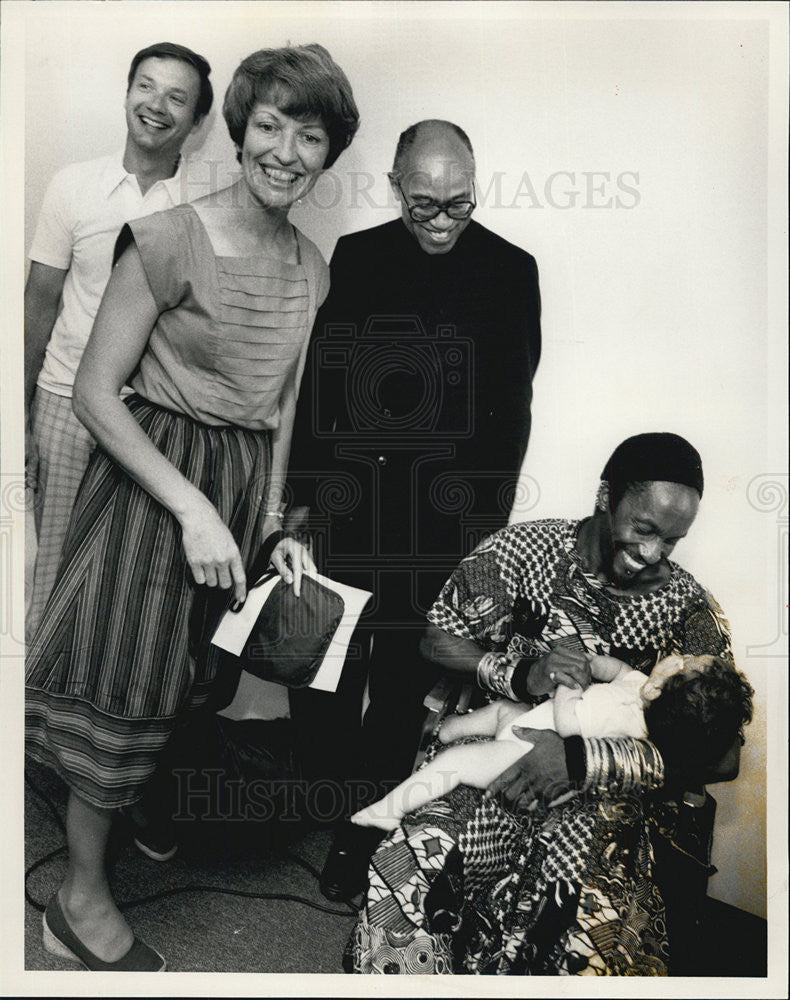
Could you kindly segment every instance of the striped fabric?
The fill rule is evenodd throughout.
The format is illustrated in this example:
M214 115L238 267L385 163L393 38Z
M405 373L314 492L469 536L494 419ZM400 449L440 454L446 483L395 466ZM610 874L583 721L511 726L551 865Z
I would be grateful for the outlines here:
M217 668L217 653L207 645L217 620L227 601L227 593L194 585L183 553L180 528L171 514L118 468L101 450L95 451L79 493L58 576L39 629L28 651L26 717L27 753L56 770L76 793L101 808L115 808L138 800L181 713L206 702ZM156 446L180 472L209 498L231 530L246 564L258 546L271 451L269 434L232 427L208 427L133 396L125 403Z
M38 387L33 400L31 429L38 453L38 470L34 504L37 547L30 602L26 618L26 634L29 642L35 634L47 600L53 587L71 515L79 487L95 443L89 433L73 414L71 398L57 395Z

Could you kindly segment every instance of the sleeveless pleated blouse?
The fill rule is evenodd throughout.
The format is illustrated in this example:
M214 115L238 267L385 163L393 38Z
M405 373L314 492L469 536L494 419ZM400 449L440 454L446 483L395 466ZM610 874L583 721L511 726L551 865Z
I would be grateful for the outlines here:
M184 205L128 223L119 236L116 259L132 239L137 247L159 315L139 365L129 382L135 391L152 402L212 426L234 425L254 430L274 430L279 424L279 400L288 377L300 378L310 332L317 310L329 291L329 269L315 245L295 228L300 260L294 265L269 256L229 257L215 255L208 233L192 205Z

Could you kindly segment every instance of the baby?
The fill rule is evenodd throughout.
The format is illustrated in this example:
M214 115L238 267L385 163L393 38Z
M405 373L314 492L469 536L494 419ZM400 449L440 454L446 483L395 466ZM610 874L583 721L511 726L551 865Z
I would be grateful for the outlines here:
M493 736L494 742L462 744L448 748L378 801L352 815L352 823L390 830L396 828L405 814L463 784L482 789L534 746L513 734L512 728L553 729L563 738L574 735L590 738L629 736L653 741L667 762L691 757L702 764L713 764L726 754L744 723L751 718L751 689L743 676L728 662L716 656L671 655L658 662L648 676L607 655L589 656L592 679L601 683L592 684L585 690L558 685L553 698L531 709L523 704L501 699L475 711L446 718L438 734L442 744L472 736Z

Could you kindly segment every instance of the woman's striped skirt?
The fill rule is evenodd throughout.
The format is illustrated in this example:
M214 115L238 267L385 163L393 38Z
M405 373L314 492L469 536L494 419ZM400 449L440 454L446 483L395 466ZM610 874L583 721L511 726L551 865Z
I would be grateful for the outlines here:
M183 552L180 527L176 519L97 448L81 484L57 576L39 628L28 651L26 678L26 751L37 760L54 768L77 794L100 808L114 808L137 801L176 725L186 711L207 703L220 657L209 641L229 598L228 592L195 584ZM248 566L259 546L271 459L271 434L234 427L211 427L131 395L125 403L160 452L213 503L238 544L244 564Z

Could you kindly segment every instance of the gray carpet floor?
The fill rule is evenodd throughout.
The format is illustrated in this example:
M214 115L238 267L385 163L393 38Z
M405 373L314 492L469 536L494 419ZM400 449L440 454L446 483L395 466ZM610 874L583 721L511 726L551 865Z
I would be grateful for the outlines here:
M294 900L259 899L201 890L178 892L131 907L126 914L137 935L164 954L172 972L343 973L342 954L355 920L344 904L331 904L320 894L316 877L329 847L330 835L326 830L296 831L276 846L265 841L265 829L254 825L201 823L179 828L180 852L168 863L151 862L132 845L129 832L120 827L112 842L112 885L117 900L127 902L193 885L251 893L299 896L321 908L339 911L331 914ZM766 921L714 899L707 899L705 916L693 947L693 965L685 974L699 976L762 977L767 974ZM36 791L25 788L26 868L64 844L64 836L49 808ZM41 912L28 902L26 906L25 963L26 970L74 970L76 965L55 958L42 948ZM45 904L61 882L66 858L62 853L31 874L27 892L40 904ZM64 785L53 773L29 760L26 774L64 817L66 794Z
M315 875L286 855L287 850L317 870L322 866L331 838L327 831L314 830L297 835L289 844L275 847L256 841L256 830L212 830L205 826L184 837L178 854L168 863L151 862L134 847L127 832L121 829L113 838L112 888L118 901L133 900L195 884L250 893L298 895L321 907L339 911L341 915L323 912L296 901L248 898L205 891L179 893L131 907L126 914L136 934L164 954L172 972L342 973L342 954L355 920L344 905L330 903L320 894ZM64 837L47 805L29 786L25 790L26 868L64 843ZM48 954L42 946L41 914L31 903L26 903L25 966L27 970L73 970L78 966ZM63 853L32 873L27 888L33 900L45 905L60 883L66 865ZM66 789L57 777L46 769L28 761L26 775L49 797L61 816L65 816Z

